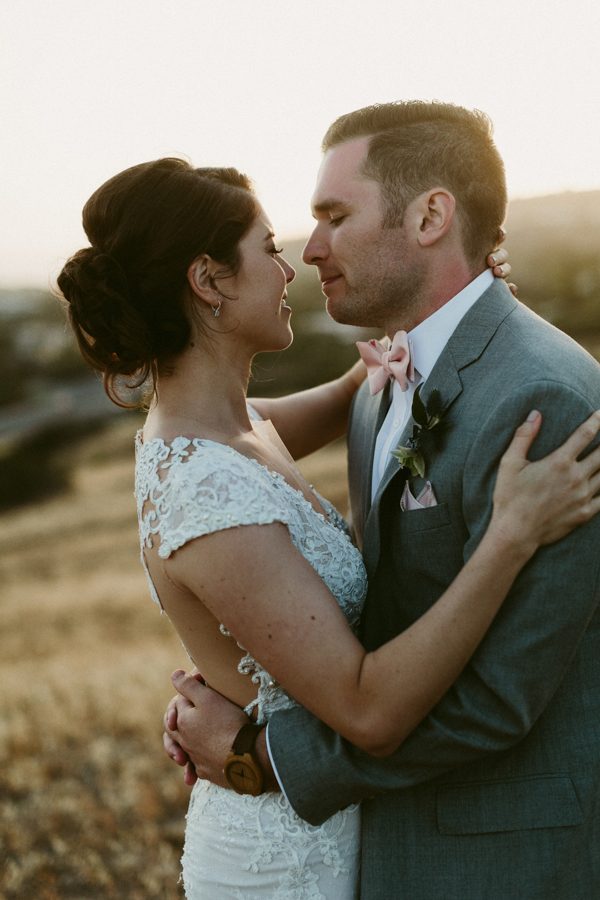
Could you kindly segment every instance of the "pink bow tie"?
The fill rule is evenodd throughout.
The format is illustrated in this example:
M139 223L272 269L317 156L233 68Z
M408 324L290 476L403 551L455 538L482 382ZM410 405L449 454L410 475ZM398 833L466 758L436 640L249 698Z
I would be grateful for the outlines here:
M403 392L407 390L409 381L414 381L414 367L411 360L407 333L401 330L396 333L392 341L385 337L381 342L372 338L367 342L356 342L359 353L367 367L370 391L371 395L375 395L384 388L389 378L394 378L399 384Z

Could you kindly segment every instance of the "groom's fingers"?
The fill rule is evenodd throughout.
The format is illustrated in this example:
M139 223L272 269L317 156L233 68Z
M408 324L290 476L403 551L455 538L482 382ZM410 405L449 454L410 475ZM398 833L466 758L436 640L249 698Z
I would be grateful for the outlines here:
M199 680L197 676L187 674L182 670L176 670L171 677L172 682L177 691L192 704L194 704L199 701L204 691L206 691L203 680Z

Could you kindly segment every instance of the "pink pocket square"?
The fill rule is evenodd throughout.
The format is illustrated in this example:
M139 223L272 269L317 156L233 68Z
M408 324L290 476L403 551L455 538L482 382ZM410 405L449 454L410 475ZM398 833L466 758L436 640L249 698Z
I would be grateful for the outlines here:
M400 507L402 511L408 511L432 507L437 505L437 500L431 483L428 480L416 498L415 498L410 489L408 481L405 484L400 503Z

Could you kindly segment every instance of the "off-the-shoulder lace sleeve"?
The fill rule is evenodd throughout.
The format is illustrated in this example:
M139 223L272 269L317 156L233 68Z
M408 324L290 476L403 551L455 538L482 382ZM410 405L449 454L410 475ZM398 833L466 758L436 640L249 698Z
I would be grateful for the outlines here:
M136 475L136 496L142 548L158 547L158 556L166 558L189 541L201 536L237 526L278 522L288 524L289 508L282 500L281 494L273 489L273 475L256 461L243 456L228 446L211 441L178 437L170 445L158 439L143 443L138 437Z

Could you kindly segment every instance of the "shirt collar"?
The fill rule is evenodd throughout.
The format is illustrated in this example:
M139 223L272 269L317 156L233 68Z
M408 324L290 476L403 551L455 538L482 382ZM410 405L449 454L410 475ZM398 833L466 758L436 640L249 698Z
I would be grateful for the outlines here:
M464 316L474 304L493 283L494 277L492 269L486 269L457 294L412 330L408 335L413 363L424 381L428 378L449 339Z

